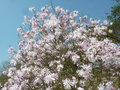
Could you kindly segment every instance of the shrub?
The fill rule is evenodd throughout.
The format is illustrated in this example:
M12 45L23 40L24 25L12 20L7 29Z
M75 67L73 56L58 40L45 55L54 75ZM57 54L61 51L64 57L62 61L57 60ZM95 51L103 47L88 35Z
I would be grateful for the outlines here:
M40 12L36 12L35 8L28 9L33 13L32 17L25 16L25 21L23 26L17 29L21 37L21 40L18 45L20 49L16 52L12 46L8 51L11 55L12 59L10 63L11 63L12 67L3 72L8 77L8 81L4 83L1 89L4 90L92 90L114 90L120 88L120 47L113 43L107 36L108 33L112 33L112 30L108 30L109 23L105 20L103 23L99 20L95 20L86 16L80 17L78 15L78 11L74 11L70 12L58 6L54 8L48 7L43 7ZM17 67L16 69L16 65L20 65Z

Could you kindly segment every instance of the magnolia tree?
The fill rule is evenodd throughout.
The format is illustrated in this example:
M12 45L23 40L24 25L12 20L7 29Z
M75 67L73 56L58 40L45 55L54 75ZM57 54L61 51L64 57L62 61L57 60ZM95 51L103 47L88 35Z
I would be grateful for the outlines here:
M12 60L10 61L11 67L2 73L9 78L5 83L1 83L1 90L120 90L120 47L113 43L107 36L108 33L112 33L112 31L107 28L111 23L108 23L106 20L102 22L99 20L95 20L86 16L80 17L78 15L78 11L74 11L70 12L58 6L54 8L50 7L43 7L39 13L33 7L28 9L33 13L32 17L25 16L25 21L21 27L17 29L21 38L21 40L18 45L19 49L16 51L11 46L8 51L11 55Z

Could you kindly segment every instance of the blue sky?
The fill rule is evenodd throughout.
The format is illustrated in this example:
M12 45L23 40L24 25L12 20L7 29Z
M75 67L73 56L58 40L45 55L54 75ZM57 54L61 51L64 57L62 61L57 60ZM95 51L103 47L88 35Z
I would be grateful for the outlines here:
M28 10L29 7L35 7L39 10L42 6L49 5L50 5L50 0L0 0L0 63L2 63L9 60L10 57L7 51L8 51L9 46L17 47L18 41L18 35L17 30L16 32L17 27L21 26L21 25L23 21L23 16L31 14L30 13ZM114 4L112 0L53 0L53 5L56 6L60 6L71 11L72 10L78 10L80 13L80 15L87 15L96 19L99 19L104 20L106 17L106 13L110 12L110 9Z

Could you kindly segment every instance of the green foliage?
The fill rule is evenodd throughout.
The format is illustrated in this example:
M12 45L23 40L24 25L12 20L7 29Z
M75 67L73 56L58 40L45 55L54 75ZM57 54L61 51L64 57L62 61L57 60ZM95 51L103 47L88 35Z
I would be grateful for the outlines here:
M3 85L4 83L8 81L8 76L7 76L1 73L3 72L3 71L8 69L10 66L9 62L10 63L9 61L6 62L4 62L2 66L0 68L1 68L0 75L0 84ZM0 88L1 90L1 86Z
M108 35L108 36L117 42L120 43L120 0L114 0L118 3L111 8L111 11L110 16L109 14L107 18L112 22L114 23L108 28L113 30L113 33Z
M6 82L7 82L8 78L6 75L2 74L0 76L0 83L3 84Z

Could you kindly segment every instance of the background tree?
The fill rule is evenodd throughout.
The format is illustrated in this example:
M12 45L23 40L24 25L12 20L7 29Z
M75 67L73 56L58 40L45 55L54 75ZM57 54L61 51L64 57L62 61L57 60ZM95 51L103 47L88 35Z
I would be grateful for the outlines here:
M120 0L113 0L118 3L115 4L117 5L114 5L111 9L111 11L107 18L112 22L114 23L109 27L109 28L113 30L113 33L107 35L110 37L115 41L120 43Z

